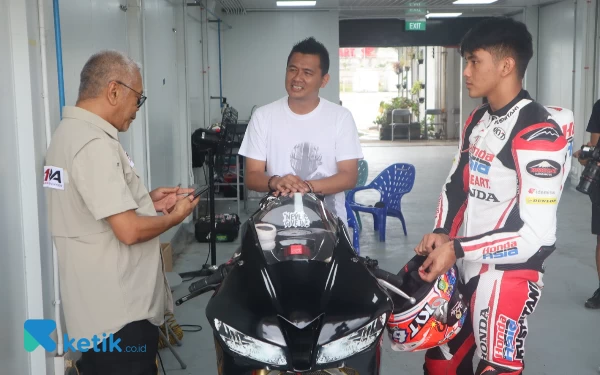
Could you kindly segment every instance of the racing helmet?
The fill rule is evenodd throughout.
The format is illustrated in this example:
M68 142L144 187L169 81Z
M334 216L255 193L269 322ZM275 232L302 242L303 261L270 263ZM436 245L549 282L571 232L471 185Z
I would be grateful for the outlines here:
M417 271L427 257L417 255L406 264L398 274L404 281L402 290L416 299L416 303L412 304L407 300L395 295L392 297L394 302L394 309L387 323L387 329L393 350L410 352L425 350L445 344L455 337L460 331L465 321L468 309L468 302L463 293L465 288L458 277L458 270L455 265L448 271L430 283L423 281Z

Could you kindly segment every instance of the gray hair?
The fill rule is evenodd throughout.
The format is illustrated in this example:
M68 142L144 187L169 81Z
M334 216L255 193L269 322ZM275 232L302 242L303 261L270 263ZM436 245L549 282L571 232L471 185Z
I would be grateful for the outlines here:
M124 83L130 85L135 73L141 70L140 65L126 55L118 51L110 50L105 50L92 55L85 64L80 74L80 84L78 96L78 101L95 98L99 96L105 86L112 81L125 81Z

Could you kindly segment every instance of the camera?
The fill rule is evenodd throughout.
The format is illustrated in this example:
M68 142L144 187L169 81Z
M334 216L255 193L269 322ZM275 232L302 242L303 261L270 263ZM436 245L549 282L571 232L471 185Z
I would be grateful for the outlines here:
M588 162L583 171L579 183L576 188L576 190L588 195L597 195L598 185L600 181L600 166L597 165L600 163L600 148L593 146L582 146L581 151L580 159L587 159Z

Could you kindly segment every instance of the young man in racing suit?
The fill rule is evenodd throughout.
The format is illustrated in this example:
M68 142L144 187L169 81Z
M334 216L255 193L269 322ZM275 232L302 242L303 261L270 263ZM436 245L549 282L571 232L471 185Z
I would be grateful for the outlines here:
M473 374L472 360L475 350L480 360L475 375L522 374L525 338L527 334L527 318L533 311L541 296L543 263L555 248L556 213L564 182L569 172L571 159L572 112L562 108L546 108L532 100L521 84L528 63L533 54L531 36L524 24L508 18L493 18L476 25L463 39L460 52L467 62L463 73L470 97L487 97L488 102L474 111L466 122L452 168L439 200L434 232L425 236L415 250L419 254L428 256L420 270L422 279L431 282L450 268L457 260L466 291L471 297L470 316L460 334L447 345L426 352L424 369L426 375L460 375ZM456 236L464 220L464 237Z

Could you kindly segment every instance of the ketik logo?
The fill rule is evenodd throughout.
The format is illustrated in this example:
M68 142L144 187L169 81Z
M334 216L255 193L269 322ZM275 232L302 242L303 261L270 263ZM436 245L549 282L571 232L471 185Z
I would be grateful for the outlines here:
M126 346L124 350L120 347L121 338L115 338L112 333L108 335L103 333L101 338L95 335L90 339L84 338L79 339L71 338L65 333L63 337L63 350L66 354L69 351L74 352L78 351L83 353L91 350L95 352L146 352L146 345L132 346ZM24 322L24 347L28 352L32 352L41 346L47 351L51 352L55 350L57 346L55 341L50 337L56 328L56 323L54 320L42 319L31 319Z
M43 319L37 320L32 319L24 322L24 347L27 352L32 352L40 345L47 351L54 351L56 348L56 344L50 336L56 328L56 323L52 320Z

